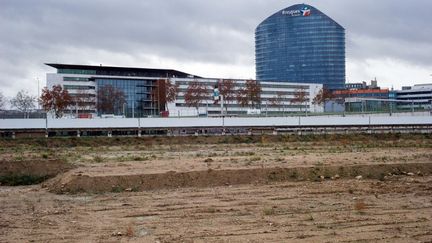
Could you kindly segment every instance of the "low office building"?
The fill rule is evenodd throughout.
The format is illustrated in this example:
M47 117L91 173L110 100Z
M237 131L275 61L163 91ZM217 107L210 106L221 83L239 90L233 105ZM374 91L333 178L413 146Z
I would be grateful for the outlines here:
M363 89L341 90L337 90L333 92L336 98L344 100L345 107L345 111L350 112L362 112L366 111L373 112L378 112L387 111L392 108L388 106L391 105L388 101L389 97L389 90L377 88L378 89Z
M134 68L124 67L99 66L80 65L58 64L48 63L47 65L57 69L57 73L47 73L47 87L50 88L55 85L60 85L70 93L72 97L82 96L86 97L88 102L86 106L76 107L72 106L69 112L75 116L81 114L94 116L103 114L97 111L97 90L109 85L123 92L125 96L125 103L120 107L116 107L112 115L131 117L143 117L151 115L159 115L160 107L157 100L152 97L158 86L158 80L175 77L183 78L190 77L198 77L193 75L175 70L165 69Z
M159 116L163 112L167 110L170 116L182 116L215 115L221 114L221 102L214 100L213 93L216 86L220 83L221 79L208 79L175 70L100 66L57 64L46 64L57 69L57 73L47 73L47 87L51 88L55 85L60 85L74 97L86 97L85 106L71 105L69 114L73 117L118 116L127 117L138 117ZM258 101L253 104L240 104L236 96L239 90L244 88L247 80L230 80L233 84L233 93L230 99L225 99L224 106L225 114L243 114L303 112L323 112L323 107L312 104L312 100L323 86L322 84L267 82L258 82L261 88ZM107 113L98 109L98 102L101 102L97 92L106 86L111 86L124 94L125 99L124 103L117 107L111 112ZM205 98L200 101L197 107L190 107L185 100L185 94L188 87L193 81L202 84L206 91ZM179 86L175 101L166 104L166 82ZM304 101L300 102L293 102L296 92L305 92Z
M323 84L294 83L290 83L263 81L259 82L261 90L257 104L241 104L236 96L239 90L245 88L247 80L230 79L226 81L232 81L234 85L231 99L225 99L223 104L224 108L222 112L221 102L214 102L213 92L214 88L219 86L222 81L221 79L202 78L198 79L188 78L170 78L171 82L177 84L179 88L176 101L167 105L171 117L172 116L211 115L218 115L224 113L230 115L253 114L269 115L274 114L279 114L297 112L323 112L323 107L312 103L313 99L323 87ZM185 95L188 87L192 82L197 82L203 84L207 91L206 98L201 101L198 107L189 107L185 99ZM297 91L306 93L304 102L293 102Z
M418 85L402 87L402 90L397 90L392 92L392 94L397 101L397 105L398 109L403 110L413 110L411 109L420 110L432 110L432 84L418 84Z

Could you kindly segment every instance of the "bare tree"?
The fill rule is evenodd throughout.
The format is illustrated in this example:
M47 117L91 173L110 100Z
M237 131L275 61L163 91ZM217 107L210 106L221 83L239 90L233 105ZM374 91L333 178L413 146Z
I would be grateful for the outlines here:
M238 103L241 107L245 107L248 106L249 102L248 101L247 92L245 88L238 88L236 92L236 99Z
M234 81L230 79L224 79L219 81L218 86L220 94L223 96L223 99L226 113L228 113L228 105L233 102L236 98L236 93L234 89L235 85Z
M42 94L40 98L39 97L39 102L44 110L47 112L51 111L54 112L56 118L60 118L62 117L64 112L72 103L72 98L69 94L68 91L63 89L61 85L54 85L50 91L46 86L42 91Z
M126 100L125 95L123 91L110 85L106 85L99 88L97 94L97 109L99 113L104 114L115 114L115 112L119 113L124 105L126 104Z
M30 110L35 108L36 97L28 94L28 92L23 90L20 90L15 97L10 100L11 106L15 108L24 113L24 118L28 118L30 114L28 114Z
M6 99L4 95L0 92L0 110L3 110L5 106L6 103Z
M318 93L314 98L313 100L313 104L321 105L330 100L334 99L335 97L331 91L327 89L323 88Z
M84 112L88 110L92 110L95 109L96 98L94 94L92 94L87 90L79 90L78 93L73 96L72 99L73 104L75 105L77 110Z
M164 111L166 107L166 80L162 79L160 79L156 81L156 86L152 87L151 92L151 107L153 108L153 112L155 112L155 114L159 113L160 111Z
M271 105L271 106L276 107L278 107L279 112L281 107L281 106L283 102L284 96L283 92L278 91L277 93L276 91L276 96L270 98L269 101Z
M292 104L300 104L300 110L302 113L302 109L305 102L308 101L308 96L306 90L303 88L299 88L301 89L297 89L294 94L294 98L291 101ZM307 112L307 109L306 110Z
M177 84L172 84L168 78L165 82L166 106L166 110L169 111L168 108L168 103L171 103L175 101L176 99L179 88L179 85Z
M193 81L191 82L190 82L184 95L185 97L185 103L190 107L194 107L197 109L197 113L199 110L199 104L203 101L208 98L209 92L207 88L204 84L197 81Z
M260 104L261 90L261 86L258 81L254 80L247 80L245 84L245 91L248 102L251 106L251 108L255 108Z

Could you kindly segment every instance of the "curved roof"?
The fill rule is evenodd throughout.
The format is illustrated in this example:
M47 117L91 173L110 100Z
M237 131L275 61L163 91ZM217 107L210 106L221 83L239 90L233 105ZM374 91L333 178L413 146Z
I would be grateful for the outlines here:
M310 15L319 15L327 17L329 19L339 26L344 29L345 28L328 16L316 8L310 5L306 4L296 4L281 10L268 17L257 26L257 28L264 23L270 20L270 19L284 17L298 17L302 16L304 12L301 10L307 9L311 10L310 11L309 15L303 17L306 17Z

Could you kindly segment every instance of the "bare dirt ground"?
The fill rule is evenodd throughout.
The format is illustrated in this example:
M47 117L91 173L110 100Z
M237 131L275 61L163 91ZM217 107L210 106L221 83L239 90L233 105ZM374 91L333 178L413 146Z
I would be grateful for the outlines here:
M55 183L71 174L79 174L83 177L101 177L118 176L128 181L127 176L150 174L172 175L206 171L238 171L292 169L315 167L325 170L333 166L342 167L358 166L375 168L387 165L404 164L404 170L371 180L367 178L367 171L361 170L363 179L355 179L348 177L335 178L335 172L319 180L308 178L293 178L297 181L264 180L243 184L230 183L208 187L191 186L152 190L136 191L131 188L115 188L110 192L97 193L55 194L40 185L11 187L0 187L0 242L432 242L432 176L429 170L432 159L432 137L420 135L416 136L372 138L318 138L313 140L297 139L281 140L265 137L252 142L188 141L181 143L169 141L130 144L120 143L79 146L69 146L69 141L51 146L35 143L1 142L0 161L16 161L20 164L36 159L41 162L54 159L67 161L77 168L43 184Z
M172 190L161 190L146 192L130 192L99 194L61 195L51 194L37 186L9 188L1 188L0 195L0 241L5 242L171 242L343 242L430 242L432 238L432 177L401 177L383 182L372 180L345 180L318 182L286 182L263 185L244 185L209 188L183 188Z

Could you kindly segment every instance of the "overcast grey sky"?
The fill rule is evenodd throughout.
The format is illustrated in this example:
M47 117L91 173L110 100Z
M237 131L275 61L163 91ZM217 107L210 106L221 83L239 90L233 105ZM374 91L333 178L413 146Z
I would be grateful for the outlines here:
M41 82L41 87L45 85L46 73L56 71L43 64L47 62L78 64L110 65L175 69L206 77L247 78L255 78L254 49L254 30L259 23L275 12L300 2L296 1L266 0L215 0L211 1L195 0L0 0L0 91L10 97L22 88L37 95L37 77ZM399 88L403 85L410 85L418 83L432 83L432 25L432 0L311 0L305 3L313 5L346 28L347 82L356 82L377 78L381 86Z

